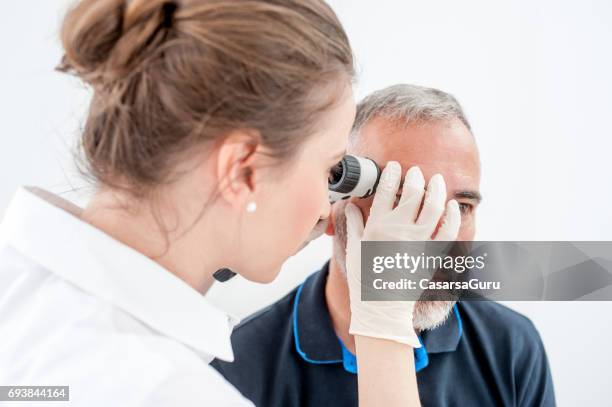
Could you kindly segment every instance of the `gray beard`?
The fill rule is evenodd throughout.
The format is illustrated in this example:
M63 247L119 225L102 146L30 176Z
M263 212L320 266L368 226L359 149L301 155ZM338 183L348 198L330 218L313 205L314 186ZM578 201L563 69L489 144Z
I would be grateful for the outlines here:
M428 301L418 300L415 305L413 312L413 325L415 330L420 331L431 330L443 324L451 313L456 301L442 301L438 300L434 301ZM346 218L344 214L344 209L346 201L337 204L340 206L334 212L334 222L335 234L333 237L333 253L334 261L342 273L346 276Z

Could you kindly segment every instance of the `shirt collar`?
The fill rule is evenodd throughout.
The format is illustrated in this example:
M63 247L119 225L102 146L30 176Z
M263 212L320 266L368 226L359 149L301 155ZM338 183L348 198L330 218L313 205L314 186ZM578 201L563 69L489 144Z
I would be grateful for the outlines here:
M325 285L329 269L329 260L320 270L309 277L298 287L294 301L292 319L294 340L297 353L307 362L317 364L343 363L344 369L352 373L356 373L356 358L344 345L336 335L333 326L327 307L325 297ZM456 351L462 332L462 323L456 304L453 309L453 317L449 317L445 322L435 329L423 332L419 337L422 347L415 349L415 366L417 371L426 367L429 362L428 354Z
M342 363L342 347L335 333L325 300L325 285L327 278L329 262L327 262L320 271L310 276L298 288L294 299L292 319L295 344L297 352L306 361L312 363Z
M66 200L38 188L22 187L17 192L10 203L0 227L0 239L43 267L83 290L125 311L160 333L183 343L206 357L214 356L227 361L233 360L230 338L232 327L237 321L208 304L202 295L163 267L146 256L114 239L100 230L78 218L80 209Z

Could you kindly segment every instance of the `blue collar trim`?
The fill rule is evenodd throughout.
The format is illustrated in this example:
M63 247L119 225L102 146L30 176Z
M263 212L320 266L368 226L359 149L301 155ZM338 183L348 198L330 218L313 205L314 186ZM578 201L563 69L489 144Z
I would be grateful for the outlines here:
M293 326L294 339L296 350L301 357L306 361L310 363L319 364L323 364L338 363L342 362L342 359L336 359L318 360L310 357L301 349L300 342L298 332L298 308L299 300L304 286L303 282L298 289L294 300L292 324ZM343 349L345 347L342 345Z
M325 300L325 283L327 279L328 263L326 263L320 271L309 276L297 289L293 304L292 325L296 351L306 362L316 364L327 364L342 363L344 368L348 372L356 374L357 370L357 363L356 356L352 354L335 334L327 308ZM415 368L417 372L429 365L429 353L451 352L455 350L463 333L462 321L456 303L453 308L454 318L448 318L440 327L424 333L418 337L422 347L414 349Z

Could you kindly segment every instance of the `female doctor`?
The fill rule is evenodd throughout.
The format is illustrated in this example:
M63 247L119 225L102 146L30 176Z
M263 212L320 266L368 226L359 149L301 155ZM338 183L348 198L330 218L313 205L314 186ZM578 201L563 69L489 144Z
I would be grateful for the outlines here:
M67 13L60 35L65 52L60 69L78 76L93 88L93 98L80 141L86 173L94 179L97 191L83 209L38 188L21 188L15 195L0 228L0 385L69 385L70 406L201 406L250 405L238 392L207 364L215 357L232 361L230 334L234 321L205 302L202 295L212 285L214 272L227 267L251 281L265 283L274 280L285 260L300 248L318 222L329 215L328 172L344 154L355 111L352 92L353 58L347 37L332 10L320 0L181 0L83 0ZM419 346L411 324L411 302L380 304L359 301L359 240L428 239L406 209L417 212L425 186L407 176L400 204L393 208L402 173L396 162L384 170L366 228L354 205L347 208L348 225L353 244L347 259L353 316L351 328L357 339L361 404L418 405L412 347ZM434 228L443 215L445 196L428 192L425 201ZM442 235L454 240L458 226L458 209L449 201ZM429 185L428 191L444 189L444 185Z

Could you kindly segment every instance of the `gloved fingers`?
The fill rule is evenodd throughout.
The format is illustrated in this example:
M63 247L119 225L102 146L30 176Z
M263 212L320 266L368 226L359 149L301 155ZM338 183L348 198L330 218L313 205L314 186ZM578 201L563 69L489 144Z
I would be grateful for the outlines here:
M401 165L396 161L389 161L382 172L373 200L370 211L370 217L374 219L382 215L391 211L395 202L397 193L401 179Z
M446 199L446 186L443 178L441 174L436 174L430 179L421 212L416 224L426 227L426 240L430 239L444 211Z
M461 221L461 216L460 212L459 205L456 200L452 199L447 202L446 207L446 212L442 224L439 229L434 240L437 241L451 241L456 240L457 236L459 232Z
M346 225L347 233L347 246L350 246L354 243L360 241L363 234L364 227L363 218L361 212L357 206L352 203L348 203L345 208Z
M422 172L418 166L412 166L406 173L403 184L401 197L398 205L405 214L411 223L415 222L418 214L425 190L425 181Z

